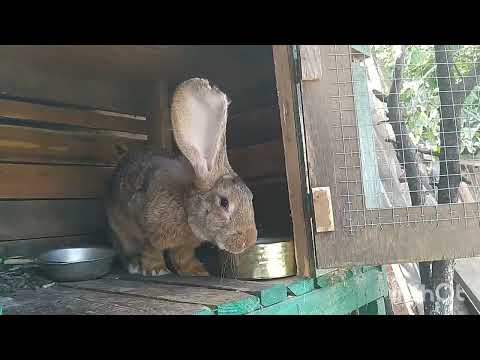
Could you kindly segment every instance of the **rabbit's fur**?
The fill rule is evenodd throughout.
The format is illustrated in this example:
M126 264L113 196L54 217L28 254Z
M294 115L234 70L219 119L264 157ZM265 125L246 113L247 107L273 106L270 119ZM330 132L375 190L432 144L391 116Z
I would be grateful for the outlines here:
M203 79L195 78L186 81L178 86L173 97L171 108L171 117L175 140L182 155L176 156L145 151L129 153L122 158L113 175L111 192L107 204L107 214L114 243L127 262L130 272L139 272L149 275L163 274L168 271L164 254L168 251L178 274L206 275L205 267L195 258L194 249L204 242L209 242L228 252L238 254L255 243L257 237L251 191L232 169L228 162L225 140L228 100L226 95Z

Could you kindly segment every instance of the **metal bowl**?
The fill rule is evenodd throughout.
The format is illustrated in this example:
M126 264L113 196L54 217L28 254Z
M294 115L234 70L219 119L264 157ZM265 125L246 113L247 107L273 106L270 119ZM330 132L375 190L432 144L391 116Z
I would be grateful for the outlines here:
M296 268L294 248L294 244L291 238L259 238L255 246L251 247L241 254L237 255L228 254L221 251L221 265L224 270L225 277L247 280L274 279L287 277L296 275Z
M41 254L35 261L39 266L41 272L47 277L53 280L60 282L79 281L96 279L105 275L110 272L116 252L112 249L99 247L89 247L87 248L71 248L52 250Z

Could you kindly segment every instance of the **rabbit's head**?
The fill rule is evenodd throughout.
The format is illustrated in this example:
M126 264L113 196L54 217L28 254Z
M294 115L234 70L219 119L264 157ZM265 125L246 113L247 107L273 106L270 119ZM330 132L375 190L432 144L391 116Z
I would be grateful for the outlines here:
M226 136L227 110L230 102L225 94L218 89L211 86L207 80L195 78L186 81L178 86L173 97L171 112L174 136L180 150L190 163L195 174L194 186L186 196L185 202L189 225L196 236L200 239L214 243L221 249L231 253L237 254L256 243L257 235L251 191L233 170L228 161L226 149Z

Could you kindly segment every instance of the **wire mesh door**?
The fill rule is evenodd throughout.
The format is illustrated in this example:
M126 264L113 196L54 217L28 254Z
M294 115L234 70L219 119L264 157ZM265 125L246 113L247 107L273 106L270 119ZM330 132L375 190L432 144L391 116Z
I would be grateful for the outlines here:
M305 140L310 188L330 188L334 225L333 231L314 230L317 264L320 268L347 265L396 263L480 256L480 217L478 172L480 168L480 46L421 45L377 46L324 45L320 46L300 46L299 53L302 71L301 89ZM306 75L314 62L321 71L321 76L310 78Z

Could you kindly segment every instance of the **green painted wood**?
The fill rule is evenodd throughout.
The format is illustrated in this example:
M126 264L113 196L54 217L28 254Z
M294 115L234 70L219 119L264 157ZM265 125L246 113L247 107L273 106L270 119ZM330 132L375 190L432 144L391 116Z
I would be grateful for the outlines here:
M373 270L378 270L382 271L382 269L383 269L381 265L379 266L361 266L360 269L361 267L361 272L367 272Z
M274 285L277 284L282 284L286 286L288 295L293 296L298 296L313 291L315 288L315 278L310 278L299 276L295 276L291 277L279 279L265 280L261 282Z
M344 281L352 277L356 274L354 270L350 268L338 268L336 269L332 269L321 274L315 279L315 287L320 288L326 288L334 285L335 283Z
M366 69L362 63L354 62L352 65L353 89L355 104L355 109L358 126L361 160L362 180L364 191L365 203L367 208L381 208L380 195L383 191L383 186L379 175L374 137L374 128L372 118L372 113L370 103L370 95L368 87L368 82Z
M252 312L248 315L341 315L348 314L357 309L381 297L386 296L388 290L385 286L385 274L382 272L371 271L366 273L362 273L356 276L353 276L342 282L338 282L332 286L316 290L301 296L293 297L282 303L278 304Z
M371 55L371 53L369 45L351 45L352 49L353 49L359 52L368 57L372 56Z
M279 303L287 299L287 287L283 284L279 284L266 289L261 290L257 295L260 299L261 305L264 306L268 306Z
M215 311L217 315L242 315L247 314L261 308L260 299L253 296L251 297L236 301L218 305Z
M315 288L315 279L311 278L301 278L303 279L298 279L293 281L289 283L287 283L287 289L290 295L296 296L300 296L310 292L314 290Z
M359 308L359 314L362 315L386 315L385 297L382 297Z

